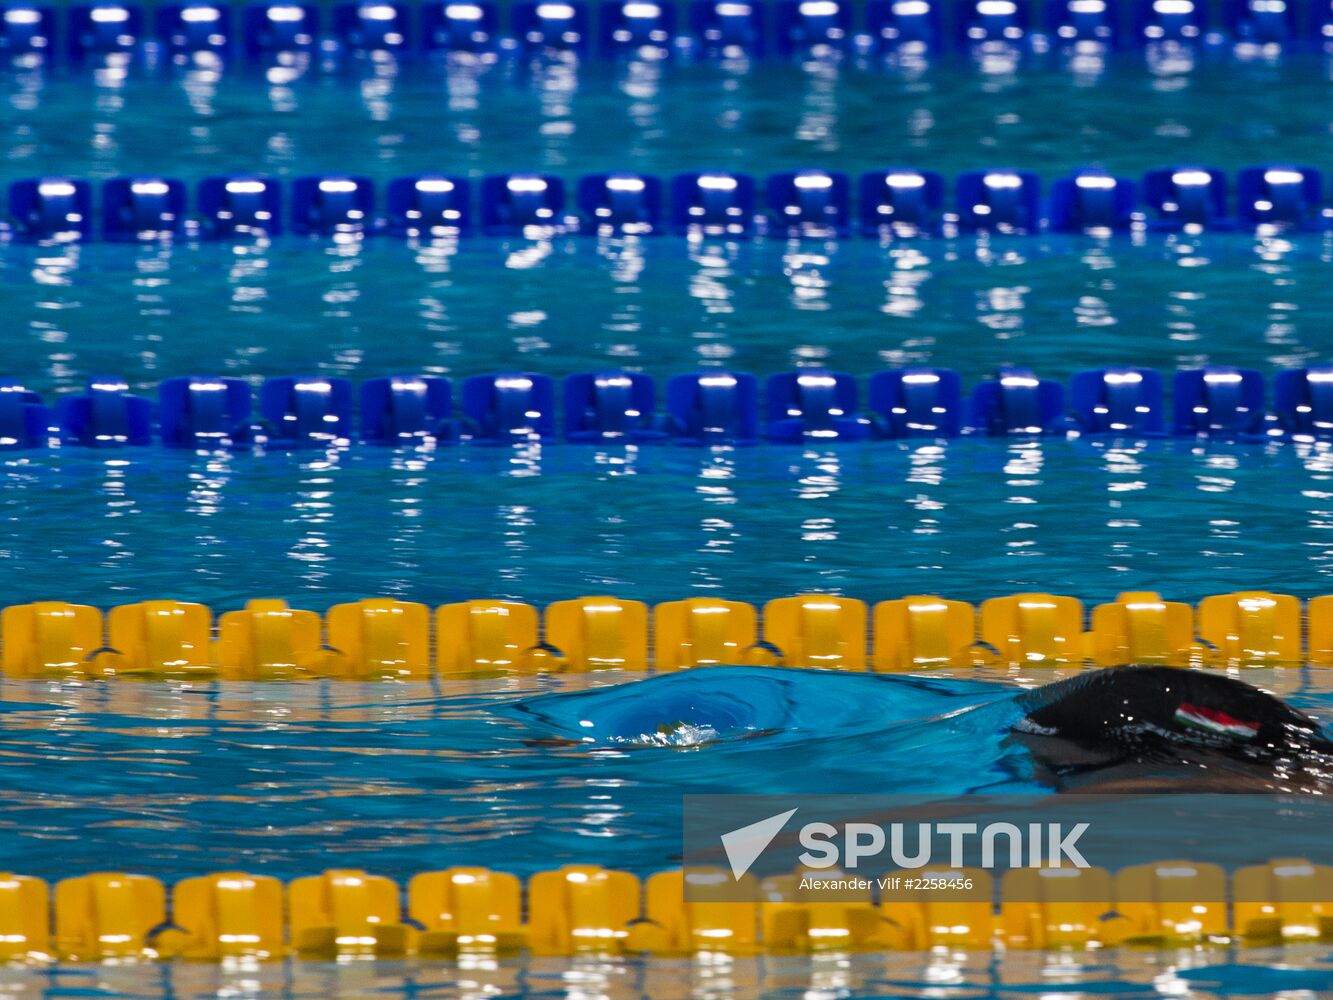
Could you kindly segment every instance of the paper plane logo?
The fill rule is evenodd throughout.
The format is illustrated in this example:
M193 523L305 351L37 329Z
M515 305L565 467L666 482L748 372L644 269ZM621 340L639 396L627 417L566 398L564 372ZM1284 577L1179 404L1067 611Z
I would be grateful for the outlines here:
M727 856L734 878L740 880L798 810L794 808L746 826L722 834L720 838Z

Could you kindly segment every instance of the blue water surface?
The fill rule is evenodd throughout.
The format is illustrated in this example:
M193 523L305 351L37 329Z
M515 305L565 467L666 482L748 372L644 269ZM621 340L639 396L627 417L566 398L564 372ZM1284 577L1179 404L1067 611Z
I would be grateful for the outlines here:
M1175 50L1169 59L1148 60L1141 51L1104 56L969 60L957 58L895 66L860 60L715 64L526 64L400 68L361 60L335 72L249 71L240 66L149 73L134 69L15 72L5 76L3 115L12 136L6 155L11 176L50 173L93 177L142 172L196 176L223 171L263 169L281 176L324 171L365 173L380 179L429 169L465 174L538 168L565 175L627 168L664 174L706 166L762 173L812 164L856 172L904 162L949 174L999 163L1054 175L1092 162L1132 174L1182 161L1233 168L1270 159L1322 166L1326 157L1328 62L1324 55L1290 50L1272 59L1234 60L1224 54Z
M13 869L52 878L123 866L167 879L240 867L288 878L326 867L362 867L404 882L418 871L472 862L526 874L568 862L600 863L644 874L679 865L682 792L918 792L940 797L981 791L1050 794L1034 777L1026 751L1008 741L1018 687L1046 680L1042 674L974 677L882 677L816 671L719 667L648 680L626 675L440 682L434 685L313 683L254 685L2 682L0 691L0 854ZM163 997L447 996L656 998L695 995L723 998L962 996L989 997L1322 995L1333 988L1333 966L1325 946L1272 949L1214 947L1102 953L968 953L783 956L702 962L669 958L506 959L476 962L291 962L250 967L190 963L0 969L0 987L17 995ZM1327 720L1333 717L1333 690L1318 670L1253 671L1246 676Z
M54 686L5 681L0 766L0 852L13 869L49 878L102 869L114 858L133 857L135 870L171 879L243 865L290 879L317 867L361 867L406 880L412 873L460 864L497 866L523 874L564 862L600 863L647 874L679 863L681 794L742 789L757 793L874 790L949 794L984 789L1034 790L1021 762L999 748L1015 712L1009 692L990 684L736 668L540 697L557 687L608 684L608 680L442 682L442 687L322 684L186 688L130 684ZM904 755L964 743L972 750L912 776L895 765ZM945 714L975 704L976 710L941 720Z
M1052 794L1026 748L1010 738L1019 690L1056 676L1048 671L955 678L863 675L807 670L719 667L648 679L614 674L589 677L484 679L420 685L326 683L175 685L114 682L63 684L6 680L0 690L0 854L11 869L50 878L125 865L167 880L239 867L289 878L330 867L364 868L406 881L413 873L456 865L499 867L524 875L564 863L596 863L646 874L680 865L683 794L911 794L942 798L972 794ZM1333 719L1333 690L1319 669L1249 675L1324 720Z
M601 591L652 602L702 594L754 601L810 590L879 599L926 591L971 600L1032 588L1106 601L1122 590L1156 589L1177 600L1253 586L1312 596L1328 591L1333 503L1328 450L1312 446L971 440L944 444L730 450L554 448L195 455L133 450L7 455L0 469L0 559L7 603L52 598L107 605L156 596L205 601L221 612L263 595L318 609L373 594L437 603L486 596L543 602ZM1150 234L1138 237L696 243L675 239L472 240L421 247L394 241L0 248L1 366L50 398L101 372L124 376L137 391L177 374L465 374L513 367L556 374L622 365L664 376L706 365L768 373L818 363L862 374L903 363L952 366L972 382L1011 362L1062 378L1083 367L1129 362L1170 370L1212 362L1276 369L1328 358L1333 311L1327 235ZM51 878L116 867L174 879L238 867L288 878L332 867L363 867L404 881L417 871L470 862L527 873L574 860L650 872L678 864L684 792L1046 792L1025 749L1007 740L1018 688L1047 679L1030 673L922 679L722 668L679 676L507 677L414 684L148 684L0 681L0 867ZM1110 58L926 65L603 66L249 74L12 74L0 88L7 176L74 175L355 172L383 180L416 171L671 172L704 166L764 173L810 165L856 172L899 163L953 173L990 164L1037 169L1046 180L1090 162L1130 174L1181 161L1235 168L1272 159L1325 166L1331 114L1325 59L1287 54L1276 60ZM1319 995L1333 991L1325 949L1304 951L774 958L717 967L665 960L498 962L489 967L298 963L241 971L199 966L0 970L0 991L21 996L423 996L708 997ZM1317 669L1246 675L1326 721L1333 718L1333 689Z
M869 240L692 244L674 236L601 240L571 235L552 242L472 238L459 243L415 248L388 236L336 246L284 237L270 245L145 247L100 244L67 249L12 245L0 250L0 291L6 304L4 369L45 393L81 386L91 375L116 374L146 393L167 376L196 373L262 377L312 373L362 378L413 371L460 376L510 369L562 374L624 366L664 378L703 367L769 373L818 364L864 376L887 367L928 364L958 369L970 385L1009 364L1061 378L1086 367L1132 364L1169 371L1212 363L1271 370L1327 360L1333 296L1325 277L1332 251L1326 234L1302 233L1279 238L1220 232L1194 237L1153 233L1105 240L1054 236L902 242L884 248Z
M437 604L488 596L538 603L600 593L656 603L695 595L761 603L797 592L835 592L873 602L919 592L970 600L1033 590L1072 594L1092 605L1126 590L1155 589L1178 601L1236 589L1270 589L1310 597L1329 592L1333 555L1333 452L1299 444L964 440L941 444L875 442L828 447L770 446L714 451L677 447L609 448L565 444L514 450L468 446L413 453L361 446L346 452L195 455L156 448L91 451L74 448L10 458L0 465L0 563L7 571L6 602L60 599L103 606L165 596L204 602L221 613L258 596L275 596L320 611L334 603L379 595Z

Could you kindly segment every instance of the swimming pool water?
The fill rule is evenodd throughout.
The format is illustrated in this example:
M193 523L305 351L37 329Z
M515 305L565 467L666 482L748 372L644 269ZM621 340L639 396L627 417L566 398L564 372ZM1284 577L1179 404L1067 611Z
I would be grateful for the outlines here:
M1054 237L906 241L884 249L867 240L688 244L674 237L600 241L575 237L548 243L467 239L458 245L412 248L393 238L336 246L293 238L258 246L7 248L0 256L0 283L8 310L5 366L42 389L75 385L94 372L124 375L136 387L191 371L260 376L315 371L363 376L418 370L464 374L518 366L556 373L622 364L666 375L709 363L764 373L802 363L823 363L862 374L890 365L929 363L955 367L972 380L1014 361L1057 377L1091 364L1130 363L1172 368L1206 363L1290 366L1319 358L1333 313L1323 271L1333 250L1319 233L1259 241L1240 234L1191 239L1153 234L1102 241ZM1112 57L1095 80L1053 60L1028 59L1014 74L989 72L948 59L914 74L847 62L806 67L765 62L738 72L715 66L552 67L535 74L505 65L442 77L419 67L388 75L320 74L276 86L246 71L70 79L58 73L13 75L3 116L14 134L6 155L10 178L48 173L99 178L138 171L197 178L229 170L365 172L379 181L416 171L548 170L568 177L609 168L662 173L704 166L762 174L804 165L859 171L901 163L952 174L987 164L1037 169L1047 180L1091 162L1131 174L1172 163L1199 162L1234 168L1274 157L1318 164L1333 120L1323 99L1328 67L1319 57L1290 53L1271 63L1200 57L1191 71L1149 72L1139 54Z
M92 374L114 374L152 395L160 379L190 373L250 376L317 373L361 378L410 372L468 375L500 370L537 370L555 375L625 366L665 378L703 365L765 374L816 363L863 376L888 367L925 364L956 368L970 385L1008 363L1058 379L1085 367L1127 364L1170 370L1210 363L1274 369L1324 360L1333 318L1333 292L1325 278L1333 246L1319 233L1256 241L1253 236L1217 233L1190 239L1150 233L1142 242L1055 237L912 241L884 249L866 241L691 245L674 237L604 241L572 236L551 243L468 239L459 247L412 248L390 237L342 247L284 237L272 245L238 249L214 244L170 248L93 245L70 250L12 246L0 252L0 290L6 305L4 368L41 392L78 387Z
M1028 750L1008 735L1021 713L1015 692L1062 675L1053 670L963 672L943 677L891 676L769 668L716 667L648 680L632 675L461 680L399 685L320 682L269 685L4 682L4 728L0 735L0 851L11 870L52 878L107 869L110 858L166 880L237 868L287 879L329 868L362 868L406 883L412 874L459 865L492 867L524 875L568 863L594 863L646 875L680 865L682 795L707 793L873 795L1049 794ZM1333 717L1333 685L1320 669L1248 672L1246 676L1327 720ZM1300 857L1301 843L1286 843L1281 850Z
M1273 158L1322 166L1331 116L1325 98L1329 71L1323 57L1292 52L1268 63L1196 56L1191 67L1147 67L1141 53L1071 64L1033 58L993 73L960 59L935 62L917 73L844 63L789 64L766 62L735 70L713 65L559 65L532 72L507 66L437 72L319 74L279 84L237 68L173 75L14 74L2 110L12 136L6 157L11 176L54 174L101 177L117 173L205 174L261 169L280 175L350 170L379 177L438 170L468 174L538 168L561 174L630 169L664 174L703 166L762 174L806 165L856 172L901 164L953 173L988 166L1030 167L1053 177L1090 162L1130 173L1181 162L1234 167Z
M361 447L342 454L192 455L145 448L95 453L75 449L6 460L0 467L0 564L9 568L6 603L58 599L102 605L169 596L231 610L255 596L280 596L313 609L375 595L434 603L504 596L537 604L593 593L657 602L696 595L755 602L806 591L835 592L874 601L919 592L970 600L1030 590L1070 593L1092 604L1124 590L1157 589L1175 601L1256 586L1309 597L1333 590L1333 453L1295 445L1210 445L1159 441L1119 447L1070 441L1016 442L970 439L941 445L869 444L820 449L770 446L716 452L668 446L612 449L567 445L516 451L461 447L416 454Z
M589 859L645 874L679 864L680 793L745 789L750 792L1041 792L1025 752L1005 739L1016 688L1060 676L1056 670L921 679L791 670L705 668L656 681L621 675L393 684L164 684L15 682L0 684L5 726L0 732L0 854L13 869L54 878L108 867L109 860L170 879L237 866L286 878L320 867L361 867L404 881L417 871L471 862L523 873ZM1214 947L1090 954L1040 953L831 954L691 961L621 957L352 963L84 965L0 969L0 995L189 996L533 996L645 998L686 995L724 998L954 996L1308 996L1333 990L1326 946ZM1248 671L1247 678L1328 719L1333 712L1333 688L1322 670Z
M157 449L6 455L0 467L0 556L8 603L51 598L104 605L168 595L226 610L265 594L315 608L375 594L436 603L490 595L540 603L599 591L652 602L702 594L756 602L811 589L875 600L924 591L970 600L1034 588L1105 601L1121 590L1157 589L1176 601L1251 586L1310 596L1330 592L1333 457L1315 446L963 440L954 443L703 451L670 447L191 455ZM865 374L906 363L956 367L970 383L1011 362L1060 379L1084 367L1127 362L1167 370L1213 362L1273 369L1327 359L1333 314L1328 236L1152 235L1104 240L1058 238L690 244L682 240L467 241L423 248L384 238L334 245L288 238L251 246L0 247L4 368L50 395L107 372L144 391L173 374L470 374L510 367L558 374L623 365L664 376L709 364L766 374L809 363ZM337 864L405 878L422 869L474 862L524 873L576 859L648 872L678 863L681 790L801 791L817 775L819 791L1041 791L1019 750L1004 742L1014 686L1048 679L1031 671L912 682L807 671L716 672L773 732L701 743L643 700L645 733L671 738L560 743L614 698L639 698L636 676L442 679L430 684L171 684L0 681L0 867L53 878L121 865L168 879L238 866L291 878ZM1188 68L1127 54L1100 61L1025 60L1020 67L947 60L918 70L862 65L663 66L317 73L289 81L233 71L129 78L15 74L5 83L6 176L65 175L364 172L379 181L416 171L548 170L566 177L618 167L663 174L704 165L759 174L806 165L856 172L898 162L951 174L988 164L1038 169L1046 180L1088 163L1127 173L1187 161L1234 168L1275 158L1324 166L1330 129L1327 62L1307 54L1250 62L1199 55ZM199 966L0 970L0 996L674 996L722 996L1317 995L1333 991L1326 948L1069 955L772 957L710 966L664 960L502 961L480 966L293 963L240 971ZM1244 675L1333 722L1333 687L1318 669Z
M779 956L699 964L686 959L504 959L457 968L448 964L389 961L370 963L296 963L238 968L184 962L154 970L139 966L63 966L47 971L0 969L0 988L17 997L42 989L55 994L130 997L226 996L299 997L439 997L443 998L596 997L611 1000L651 1000L672 995L773 1000L792 998L887 998L928 996L1005 997L1055 996L1120 997L1318 997L1331 987L1325 953L1315 946L1278 949L1236 949L1084 956L1011 953L1007 954Z

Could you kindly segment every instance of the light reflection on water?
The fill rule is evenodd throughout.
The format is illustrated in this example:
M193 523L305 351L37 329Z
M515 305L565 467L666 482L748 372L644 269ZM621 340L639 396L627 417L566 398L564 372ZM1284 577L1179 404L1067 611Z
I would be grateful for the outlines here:
M758 602L793 591L829 589L875 600L918 590L977 600L1007 590L1052 589L1094 600L1151 586L1184 600L1226 588L1267 587L1309 595L1329 589L1329 453L1298 447L967 443L705 452L555 448L258 457L64 453L7 461L0 479L0 559L9 571L6 602L53 597L97 603L174 595L227 607L269 592L315 607L375 593L439 603L490 594L539 602L600 590L654 601L702 592ZM247 247L7 249L0 256L8 367L46 392L110 370L145 389L164 376L210 370L253 377L310 370L359 378L407 369L459 375L509 366L557 372L624 363L664 375L709 363L763 372L821 362L863 374L891 364L948 364L973 379L1014 360L1055 376L1102 363L1288 365L1321 358L1332 316L1326 239L1147 236L1107 242L1053 239L723 245L674 240L306 244L290 239ZM946 172L1009 160L1053 173L1093 160L1132 173L1182 157L1236 166L1238 143L1259 141L1293 160L1323 161L1327 76L1317 59L1212 67L1175 50L1127 60L1080 57L1046 71L990 50L969 75L904 64L891 72L844 66L549 68L530 75L455 65L439 78L376 67L338 80L295 65L250 82L206 66L161 87L111 66L92 85L25 74L9 87L9 174L166 172L367 170L378 179L419 170L549 169L565 175L623 167L666 173L707 163L759 173L806 163L859 171L901 158ZM287 686L5 685L6 862L102 867L125 856L163 873L235 866L241 843L256 864L309 870L312 847L400 870L428 846L478 839L490 854L524 832L534 852L557 860L576 831L646 862L632 808L606 801L603 778L553 772L487 707L525 693L615 679L503 679L428 687ZM1322 950L1095 955L826 956L709 963L545 960L455 965L375 964L0 971L0 996L60 991L131 995L676 996L798 996L1147 995L1308 995L1332 988ZM1265 683L1310 705L1327 701L1317 671L1286 671ZM660 796L677 791L675 767L640 779ZM504 824L470 811L504 802Z
M1198 445L1192 442L970 441L704 450L664 446L605 448L577 445L531 445L511 450L461 445L408 453L365 446L333 452L193 455L154 448L98 454L74 448L8 459L0 469L0 563L10 568L7 602L58 599L100 604L173 595L229 609L255 596L282 596L314 609L363 596L388 595L435 603L489 596L539 603L597 592L652 602L707 594L756 603L795 592L830 591L873 601L915 592L972 600L1028 589L1070 593L1090 602L1111 599L1120 590L1156 589L1179 601L1233 589L1273 589L1308 597L1328 592L1333 565L1333 453L1323 447L1284 444Z
M1017 716L1015 692L1079 672L1072 668L973 669L933 673L928 691L899 676L793 670L748 671L716 667L653 682L627 672L438 678L428 683L272 682L5 681L0 687L0 792L0 849L8 869L49 879L125 866L167 880L239 867L285 879L332 867L368 869L405 882L413 873L456 865L484 865L523 875L568 863L597 863L645 875L679 865L682 796L690 793L967 795L1051 793L1008 734ZM1327 723L1333 718L1333 682L1315 668L1249 669L1236 674ZM692 725L721 732L715 741L683 747L603 735L681 726L683 710ZM1302 833L1281 849L1293 857L1319 850ZM673 699L683 684L696 686L688 707ZM559 692L585 695L533 703L533 696ZM585 743L582 712L599 725Z
M908 760L933 759L926 785L938 795L957 794L955 784L1005 773L992 726L953 726L941 715L898 737L876 730L911 698L887 682L793 670L796 697L787 727L762 738L681 750L663 747L591 752L530 742L545 730L521 724L506 706L537 693L593 689L637 679L632 675L490 678L421 684L184 684L12 682L0 685L4 724L0 747L0 843L9 868L51 877L125 867L172 881L193 874L241 867L287 879L326 867L362 867L404 882L417 871L457 864L484 864L525 874L564 863L597 861L643 874L677 864L680 794L735 782L798 787L810 768L824 790L889 790L913 784ZM1323 945L1265 949L1212 947L1053 953L906 953L643 960L631 957L393 962L83 966L0 970L0 996L30 996L41 990L123 996L547 996L571 998L1004 996L1311 996L1333 990L1333 970ZM1246 670L1245 678L1327 719L1333 688L1323 669ZM965 678L1034 685L1070 672L963 672ZM859 694L834 722L818 699L837 703L840 683ZM937 689L915 712L955 709ZM860 750L848 743L846 720L859 713ZM977 689L964 686L963 705L979 699ZM839 755L837 769L825 769L829 752Z
M1330 72L1327 59L1291 52L1272 63L1209 59L1196 62L1182 49L1122 56L1012 60L1004 49L969 65L962 60L884 66L859 61L704 65L481 65L462 62L396 71L391 64L362 62L334 74L300 65L274 67L265 77L233 65L154 75L117 66L95 76L20 72L6 77L7 115L14 138L6 154L15 171L99 176L146 171L189 174L259 168L279 173L380 167L404 173L442 168L467 173L526 167L588 172L627 167L664 173L700 167L700 135L709 136L708 166L762 172L821 161L855 171L904 160L952 173L993 163L1038 164L1052 172L1095 161L1133 173L1183 160L1231 165L1240 143L1261 143L1293 162L1320 162L1329 119L1324 94Z
M167 376L198 372L260 377L309 372L358 378L413 371L460 376L498 370L574 371L623 366L664 377L702 366L725 366L765 374L799 365L825 365L863 375L891 366L932 365L957 368L971 382L1013 363L1059 378L1085 367L1127 363L1169 370L1211 363L1268 369L1327 360L1326 331L1333 322L1333 293L1323 276L1333 255L1333 238L1310 233L1280 240L1230 233L1196 237L1149 234L1101 241L1059 236L921 241L882 247L873 241L701 243L672 237L604 239L569 236L550 241L474 239L417 247L389 237L324 244L287 238L251 245L9 247L0 253L0 282L8 312L6 368L40 390L74 387L93 374L115 373L146 392Z
M690 959L581 958L463 959L456 962L368 961L336 964L304 961L228 966L179 962L167 967L61 965L50 970L0 970L0 997L26 997L37 989L122 997L415 997L426 996L464 1000L539 996L559 1000L660 1000L689 997L699 1000L835 1000L851 998L1023 996L1039 1000L1075 1000L1080 997L1202 997L1263 995L1280 1000L1306 1000L1333 983L1322 951L1317 948L1292 948L1281 951L1257 949L1113 953L1083 956L1012 953L1001 956L962 953L865 955L834 952L820 955Z

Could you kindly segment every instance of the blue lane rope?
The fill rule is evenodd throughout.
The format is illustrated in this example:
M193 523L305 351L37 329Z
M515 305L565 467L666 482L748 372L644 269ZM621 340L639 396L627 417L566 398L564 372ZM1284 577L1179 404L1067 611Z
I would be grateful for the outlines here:
M1241 168L1233 178L1213 167L1185 165L1149 170L1139 181L1089 167L1052 181L1046 193L1037 174L1003 167L968 171L954 178L951 203L946 204L944 179L939 173L902 166L869 171L854 180L841 171L810 168L776 173L758 181L748 174L716 170L689 171L666 180L651 174L621 172L584 175L572 185L572 202L563 178L543 173L494 174L475 180L442 172L392 178L380 193L373 179L352 173L303 176L286 183L259 173L207 177L197 183L192 196L184 180L162 176L113 177L101 183L97 198L89 180L52 176L12 181L0 235L13 240L53 243L100 238L115 242L151 242L174 239L251 239L282 234L352 238L381 234L417 239L481 236L544 238L569 233L609 236L674 234L703 237L843 238L855 233L873 239L976 233L1012 234L1243 231L1262 234L1333 229L1333 208L1325 203L1323 174L1313 167L1281 163Z
M513 0L505 26L494 0L434 0L414 5L391 0L340 0L326 13L322 4L283 0L236 5L205 0L158 4L150 13L141 3L110 0L70 4L60 12L31 0L6 4L0 22L0 53L21 64L86 66L113 61L162 65L225 62L239 57L250 63L436 58L461 56L486 62L501 58L751 60L772 55L788 59L852 55L888 61L929 58L950 52L1028 54L1107 53L1123 48L1214 51L1230 45L1241 56L1324 49L1333 33L1333 12L1326 3L1224 0L1219 23L1205 0L1139 0L1093 4L1082 0L913 0L909 2L830 0L603 0Z
M132 393L123 378L93 377L82 391L60 395L52 408L20 379L0 379L0 449L43 449L59 444L103 447L153 445L190 449L340 447L352 444L430 446L462 442L497 445L548 442L623 444L747 445L763 440L789 444L954 438L964 434L995 438L1035 435L1146 439L1167 437L1249 442L1333 440L1333 364L1281 370L1269 382L1258 370L1216 366L1174 372L1168 406L1164 375L1152 369L1118 366L1076 373L1066 385L1021 368L1007 368L965 391L958 373L942 368L906 368L876 372L864 384L850 374L809 367L768 376L762 388L754 374L704 368L667 379L663 399L652 375L621 370L574 374L560 380L534 372L503 372L465 377L458 383L439 375L409 374L368 379L355 388L349 379L320 375L270 377L255 394L249 382L236 377L184 376L162 381L155 401Z

